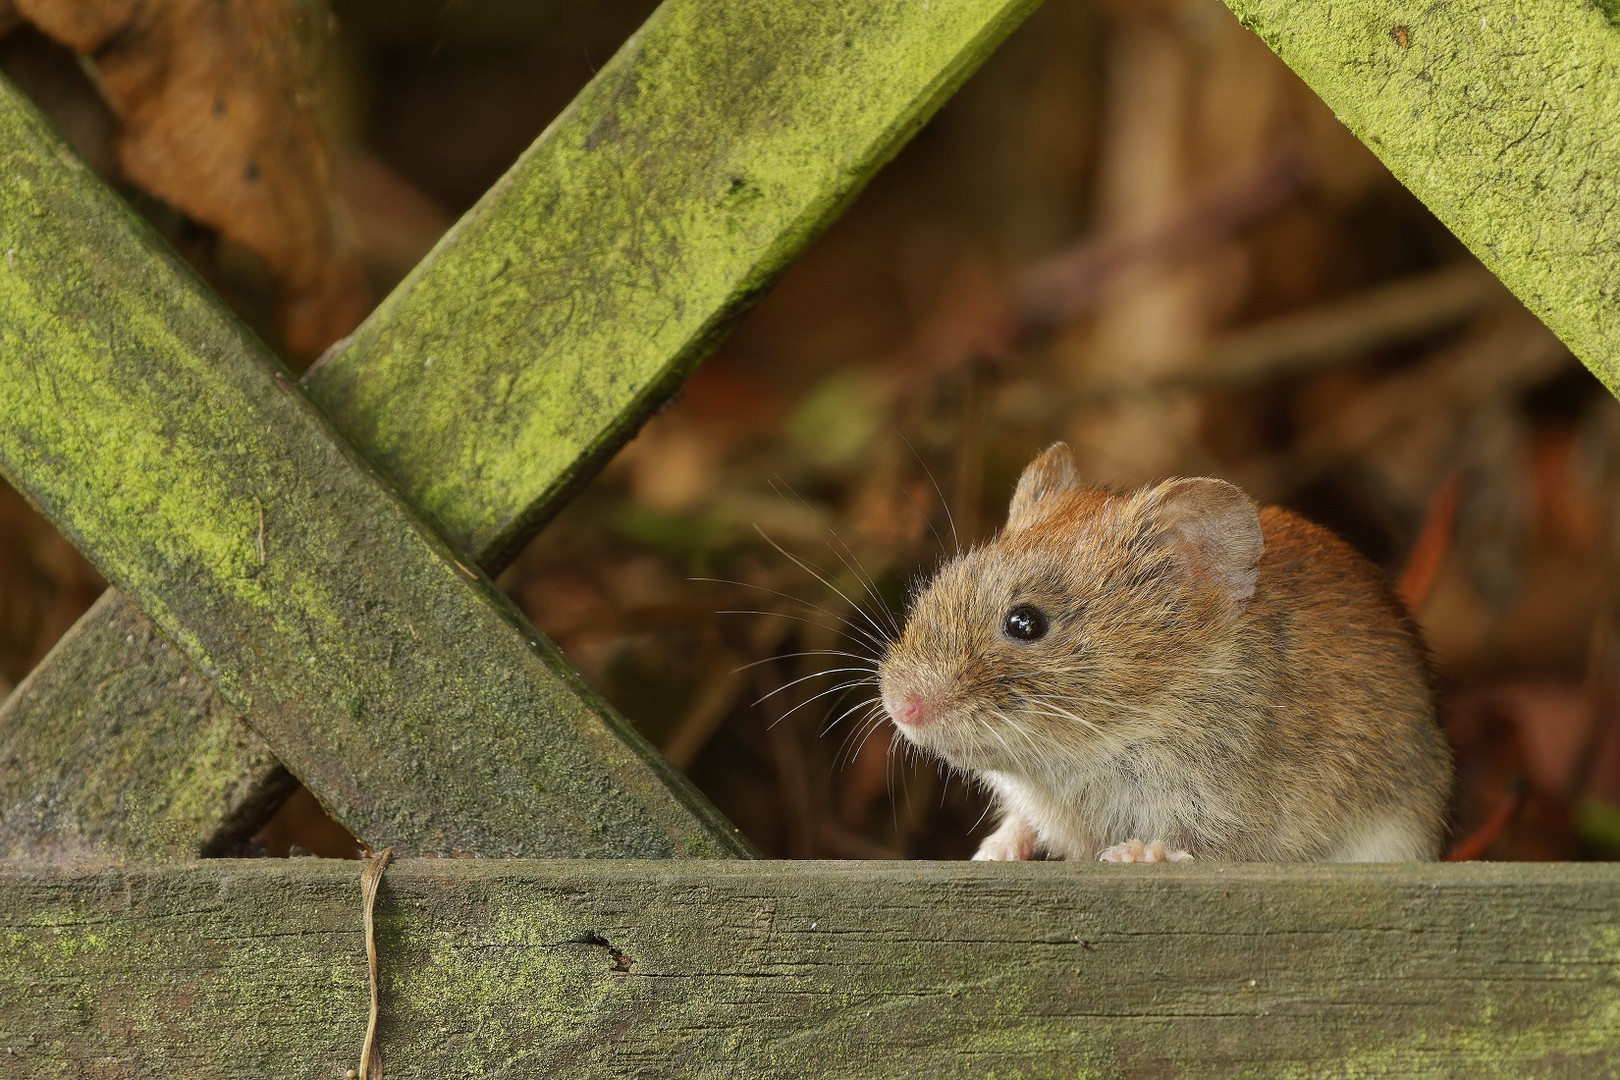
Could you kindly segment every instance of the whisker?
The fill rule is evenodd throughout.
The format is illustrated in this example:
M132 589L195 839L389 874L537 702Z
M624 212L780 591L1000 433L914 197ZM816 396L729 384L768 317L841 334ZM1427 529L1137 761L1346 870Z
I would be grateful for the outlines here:
M872 648L881 654L887 647L887 643L873 638L860 627L846 620L841 620L846 626L864 636L857 638L837 626L833 626L800 615L784 612L750 609L723 609L716 613L722 615L727 614L752 615L787 619L836 633L857 647Z
M1252 672L1239 669L1193 666L1178 664L1151 665L1147 664L1132 664L1129 669L1134 672L1187 674L1234 675L1252 675ZM1095 668L1081 667L1069 667L1065 668L1043 668L1042 673L1047 675L1064 674L1095 673Z
M858 756L866 743L874 733L884 727L882 715L874 715L866 727L866 733L854 750L851 756L851 761Z
M829 734L841 722L853 713L864 708L869 711L875 708L881 708L881 698L872 698L863 700L850 707L828 722L826 726L821 730L820 735L824 737Z
M967 831L970 834L978 828L984 821L995 804L995 799L992 797L986 801L985 806L978 818Z
M891 819L895 833L899 833L897 802L895 797L893 777L894 777L895 751L898 745L906 740L897 728L892 734L886 753L885 770L886 788L891 811Z
M773 721L770 726L785 720L804 707L821 698L836 693L845 693L863 685L876 685L866 680L847 682L820 692L794 706ZM837 700L832 707L837 708Z
M819 656L835 656L860 661L870 661L869 657L843 650L829 649L812 649L785 653L778 653L735 667L729 674L734 674L778 660ZM876 671L875 666L869 670Z
M876 685L870 669L862 667L844 667L823 670L801 676L773 688L751 703L750 707L755 707L772 697L801 683L830 675L845 673L864 673L870 677L859 680L854 680L841 683L840 687L867 684Z
M747 588L786 600L835 619L842 617L826 608L811 603L801 598L757 583L730 579L699 576L687 577L688 582L728 585Z
M863 587L877 610L889 624L889 630L895 638L899 637L902 631L892 611L877 590L876 584L870 575L866 573L852 549L836 532L829 527L828 532L843 550L841 554L830 542L827 546L856 577Z
M842 590L808 563L791 554L756 525L754 531L780 554L809 574L840 597L858 614L865 618L880 639L886 640L883 629L861 606L857 604Z
M1032 756L1032 763L1040 763L1050 750L1050 746L1045 745L1039 740L1015 718L998 709L995 716L1000 716L1011 731L1027 745Z
M1102 729L1095 723L1057 705L1047 702L1046 708L1028 710L1039 715L1068 719L1080 724L1093 731L1100 733Z
M901 431L900 436L924 470L935 490L946 513L953 537L954 548L957 555L961 554L960 538L954 523L954 518L948 501L933 474L914 446Z
M941 535L935 526L931 517L908 491L904 491L905 496L917 512L919 517L927 524L936 541L943 556L946 546Z
M981 730L988 731L998 742L1007 754L1009 759L1019 772L1028 772L1022 757L1006 739L1003 733L1003 728L1016 726L1006 716L997 710L994 715L1005 723L999 724L984 725Z
M843 550L842 554L829 542L828 547L850 572L854 574L874 603L880 613L886 618L895 636L899 636L900 628L895 622L893 613L877 591L875 581L867 574L847 542L829 524L827 531ZM812 509L810 503L801 496L792 485L777 475L769 481L771 488L785 501L790 497L807 509Z
M903 742L902 751L902 765L907 766L912 766L912 756L917 749L910 741L905 739L897 729L894 736ZM901 786L901 798L904 802L909 815L911 810L909 784L909 773L907 768L902 768L900 772ZM899 828L897 819L898 804L892 807L896 816L895 825L897 833Z
M1070 694L1061 696L1041 695L1025 695L1025 700L1040 701L1049 704L1064 703L1088 705L1105 710L1118 710L1148 716L1158 715L1154 710L1127 701L1115 701Z
M688 578L688 581L736 586L750 589L785 600L844 624L864 634L870 643L880 652L888 646L889 638L879 629L879 636L874 637L864 629L845 617L826 608L790 594L755 583L728 579L698 576ZM845 601L858 611L860 607L844 596ZM743 612L754 614L772 614L765 612ZM823 627L827 629L837 629L832 627Z
M841 741L839 750L834 760L834 769L846 767L854 762L855 756L860 747L855 747L852 753L852 743L859 739L862 747L874 726L880 726L881 717L875 714L871 707L873 703L868 701L858 703L843 713L822 731L823 737L846 717L863 708L867 709L857 720Z
M850 728L844 735L834 756L831 767L834 772L842 771L853 764L853 757L848 754L852 742L864 729L866 721L864 717ZM823 729L822 736L826 735L828 729Z

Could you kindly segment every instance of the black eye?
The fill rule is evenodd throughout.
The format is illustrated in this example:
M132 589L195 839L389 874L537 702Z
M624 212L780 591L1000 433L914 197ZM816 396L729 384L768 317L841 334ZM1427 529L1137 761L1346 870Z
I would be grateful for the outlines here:
M1048 632L1048 619L1037 607L1025 604L1014 607L1005 617L1003 627L1004 633L1013 638L1027 641L1039 639Z

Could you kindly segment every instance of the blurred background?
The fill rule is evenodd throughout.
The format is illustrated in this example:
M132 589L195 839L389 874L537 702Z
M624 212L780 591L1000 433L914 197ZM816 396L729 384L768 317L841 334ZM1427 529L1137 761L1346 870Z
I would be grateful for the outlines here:
M1620 406L1217 0L1048 0L743 321L687 386L500 578L500 583L600 689L770 856L794 858L963 858L989 828L982 793L893 748L893 730L866 710L863 678L865 636L945 554L998 528L1019 469L1049 441L1067 438L1089 480L1127 487L1170 475L1218 475L1333 528L1389 572L1429 638L1461 774L1453 840L1460 856L1519 859L1620 856L1620 639L1613 585L1620 537ZM295 370L351 329L542 130L654 6L646 2L415 0L171 0L118 16L92 3L0 0L0 65ZM0 691L22 678L104 587L96 572L9 488L0 488ZM263 851L353 854L352 840L301 791L257 837ZM192 118L229 109L230 122L204 143ZM207 164L229 155L250 165L223 177Z

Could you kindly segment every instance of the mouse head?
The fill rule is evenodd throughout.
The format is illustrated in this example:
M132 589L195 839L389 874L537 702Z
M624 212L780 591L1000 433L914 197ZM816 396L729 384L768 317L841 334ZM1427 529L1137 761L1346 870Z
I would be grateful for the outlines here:
M1125 495L1086 486L1078 479L1069 447L1059 442L1029 464L1016 487L1005 529L989 543L950 560L916 595L905 630L882 657L879 670L884 708L907 738L960 767L1032 775L1064 754L1096 757L1139 740L1175 732L1178 703L1186 702L1244 616L1257 589L1263 541L1256 505L1236 487L1214 478L1177 479Z

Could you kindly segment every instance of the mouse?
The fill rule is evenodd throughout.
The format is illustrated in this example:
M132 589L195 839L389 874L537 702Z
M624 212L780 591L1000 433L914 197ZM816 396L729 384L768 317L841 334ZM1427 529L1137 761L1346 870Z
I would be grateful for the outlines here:
M1234 484L1210 477L1175 478L1124 493L1081 482L1069 446L1057 442L1028 465L1017 482L1004 527L988 541L945 561L913 594L904 627L878 659L879 697L902 737L988 788L1000 821L974 854L980 860L1097 859L1110 862L1247 861L1425 861L1441 856L1453 780L1452 753L1437 714L1429 658L1413 621L1377 567L1333 533L1282 507L1259 505Z

